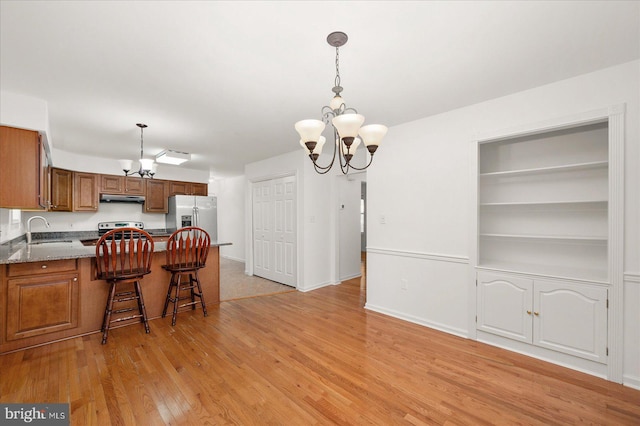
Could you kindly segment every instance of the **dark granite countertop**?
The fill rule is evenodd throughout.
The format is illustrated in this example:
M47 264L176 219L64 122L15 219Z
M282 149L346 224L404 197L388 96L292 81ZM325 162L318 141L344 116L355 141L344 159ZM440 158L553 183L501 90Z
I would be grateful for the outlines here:
M4 244L0 244L0 264L19 263L95 257L95 246L82 244L82 241L99 239L98 232L90 231L72 232L33 233L32 244L27 244L25 238L21 237ZM171 235L165 230L151 230L150 235L162 237ZM166 250L166 242L156 242L153 250L157 252ZM212 241L211 246L218 246L231 245L231 243L217 242Z

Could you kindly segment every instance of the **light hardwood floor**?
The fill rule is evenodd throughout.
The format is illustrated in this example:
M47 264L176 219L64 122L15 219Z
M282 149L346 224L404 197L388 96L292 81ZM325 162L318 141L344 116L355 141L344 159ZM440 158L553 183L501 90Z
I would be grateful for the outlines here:
M573 424L640 425L640 391L547 363L364 310L363 285L358 278L342 284L306 293L296 292L236 300L209 306L209 317L203 317L200 310L180 313L175 328L169 318L150 321L151 334L145 335L139 324L111 331L107 345L101 345L97 334L1 356L0 402L70 402L72 424L187 425L222 424L255 425L404 424L411 425L440 424L456 425Z

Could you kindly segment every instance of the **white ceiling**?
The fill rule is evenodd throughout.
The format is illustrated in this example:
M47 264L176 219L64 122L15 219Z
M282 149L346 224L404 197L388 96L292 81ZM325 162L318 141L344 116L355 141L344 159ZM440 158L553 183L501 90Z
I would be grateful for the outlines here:
M348 2L308 1L265 2L177 1L0 1L0 88L5 91L47 100L53 143L56 149L110 158L136 158L139 154L139 121L149 125L144 134L145 154L151 156L165 148L191 152L194 160L180 167L207 170L220 177L242 174L244 164L299 149L294 122L304 118L320 118L320 108L329 102L335 75L334 50L325 40L329 33L338 29L349 34L349 42L340 49L340 70L346 103L366 116L366 123L380 123L391 126L640 58L640 2L586 1L411 2L393 1Z

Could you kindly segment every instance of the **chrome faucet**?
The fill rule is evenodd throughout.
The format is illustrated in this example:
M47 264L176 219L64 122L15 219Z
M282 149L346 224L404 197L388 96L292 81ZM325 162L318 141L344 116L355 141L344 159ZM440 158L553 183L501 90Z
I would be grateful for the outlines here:
M44 217L40 216L34 216L30 218L29 217L27 224L27 233L26 231L27 244L31 244L32 240L31 228L31 224L34 219L41 219L45 224L48 229L50 226L49 222Z

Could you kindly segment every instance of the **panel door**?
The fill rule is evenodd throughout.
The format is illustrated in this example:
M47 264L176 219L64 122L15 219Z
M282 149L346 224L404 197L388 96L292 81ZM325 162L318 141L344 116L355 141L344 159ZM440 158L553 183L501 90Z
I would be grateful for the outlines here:
M295 286L296 243L295 220L295 178L291 176L284 178L273 180L274 227L273 240L273 251L274 257L273 261L275 276L275 280L286 285Z
M254 274L287 285L296 287L296 246L295 177L287 177L253 183L253 199L252 204L253 222Z
M543 347L606 364L607 330L607 288L597 287L550 281L536 280L534 290L534 344Z
M531 313L533 281L529 279L515 277L481 271L477 275L477 329L527 343L532 343L532 317Z
M274 279L273 265L271 261L272 255L272 249L271 249L273 237L272 218L272 189L271 181L253 183L253 204L252 208L254 263L254 275L260 276L269 279Z

